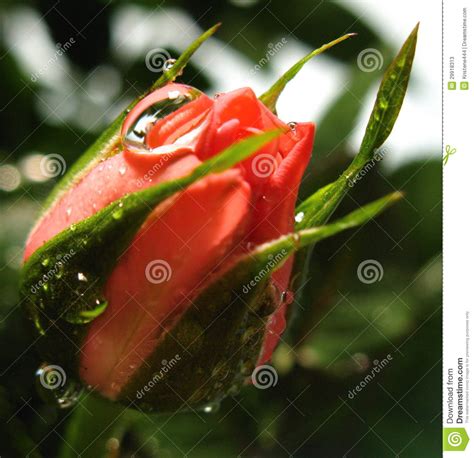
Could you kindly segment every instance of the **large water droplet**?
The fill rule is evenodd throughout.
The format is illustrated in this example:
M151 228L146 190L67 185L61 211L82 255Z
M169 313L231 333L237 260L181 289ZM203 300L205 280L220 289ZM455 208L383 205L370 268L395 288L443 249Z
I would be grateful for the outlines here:
M203 94L196 89L191 89L184 92L176 90L168 92L167 96L158 100L153 99L153 95L149 96L150 100L149 104L144 106L143 110L138 115L134 109L129 116L133 116L133 120L122 138L125 147L132 150L151 150L146 140L148 134L157 122L176 111L183 106L201 96Z

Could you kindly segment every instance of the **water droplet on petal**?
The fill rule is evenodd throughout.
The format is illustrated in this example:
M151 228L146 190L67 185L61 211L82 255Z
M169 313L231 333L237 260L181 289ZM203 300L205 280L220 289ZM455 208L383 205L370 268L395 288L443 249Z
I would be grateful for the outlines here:
M293 132L296 131L297 126L297 122L290 122L287 124L288 126Z
M248 251L252 251L256 246L256 244L252 242L247 242L246 247L246 248Z
M119 168L119 174L122 176L124 176L127 170L126 166L123 166Z
M193 88L184 90L173 90L168 92L163 98L157 99L154 93L150 94L143 102L143 107L139 113L135 108L127 117L124 124L128 126L125 131L122 139L124 146L130 150L152 150L147 143L147 135L153 128L157 122L176 111L186 104L196 99L202 95L202 92ZM149 101L149 103L144 102Z

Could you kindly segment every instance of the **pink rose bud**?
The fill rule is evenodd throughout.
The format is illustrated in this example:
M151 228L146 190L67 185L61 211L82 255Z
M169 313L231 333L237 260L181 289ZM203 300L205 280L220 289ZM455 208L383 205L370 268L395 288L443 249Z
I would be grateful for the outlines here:
M121 148L88 170L57 198L35 226L27 241L25 261L49 240L129 194L188 175L206 160L214 157L228 147L249 136L276 129L282 129L281 135L232 168L217 174L210 174L158 204L139 227L128 246L115 261L97 300L98 315L81 323L67 323L77 337L76 348L77 375L83 383L112 400L131 400L162 409L174 409L188 405L199 405L221 397L244 380L255 365L268 361L285 327L285 311L291 295L287 293L292 263L291 257L272 274L270 286L261 300L265 310L254 325L237 321L243 317L232 317L232 326L221 333L210 330L206 322L201 327L194 318L207 315L202 298L217 279L232 271L236 261L256 247L293 231L295 203L300 183L311 154L315 127L312 123L285 124L266 108L249 88L239 89L212 99L192 87L171 83L146 96L130 112L123 123ZM240 357L230 365L216 358L213 348L229 346L226 354L239 353ZM225 321L226 314L232 315L232 296L229 291L221 291L222 296L228 294L228 308L214 314ZM93 286L87 272L77 272L85 287ZM103 254L90 252L93 263L101 264ZM240 356L242 343L250 338L251 346ZM241 294L245 300L246 290L253 285L241 285ZM232 339L225 337L231 331Z

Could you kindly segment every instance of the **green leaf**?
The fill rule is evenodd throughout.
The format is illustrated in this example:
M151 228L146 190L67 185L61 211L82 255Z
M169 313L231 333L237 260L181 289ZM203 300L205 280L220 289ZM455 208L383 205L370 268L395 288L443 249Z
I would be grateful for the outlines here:
M121 145L120 133L122 124L128 113L136 104L152 91L165 85L172 81L179 76L193 55L202 44L211 36L216 32L220 25L220 22L205 32L189 46L177 60L169 70L165 71L159 79L152 85L150 89L132 102L112 123L102 134L67 171L67 172L57 184L44 203L43 210L45 210L51 206L53 202L57 200L60 195L82 177L100 161L114 155L120 151Z
M220 172L229 168L257 151L268 142L280 135L280 129L249 137L229 147L225 151L203 163L186 176L172 181L159 184L137 192L126 195L93 215L59 233L33 253L22 270L21 293L26 300L24 305L37 330L41 334L49 337L45 341L45 358L49 347L55 361L74 369L74 362L70 356L77 352L70 347L81 341L87 328L86 324L91 321L105 310L106 304L102 292L103 287L117 260L128 247L132 239L149 214L159 203L209 174ZM64 334L75 340L64 342ZM51 346L51 340L58 339L58 344ZM63 358L59 353L64 350Z
M288 82L292 80L308 61L339 43L357 34L353 33L349 33L330 42L313 51L304 57L291 67L288 71L284 73L270 89L260 96L260 99L272 112L276 113L276 104L280 95L286 86Z
M301 220L297 224L297 229L323 224L335 210L347 191L353 184L358 174L369 161L374 161L377 153L377 149L382 145L389 135L396 121L404 99L409 80L416 46L418 28L418 24L409 36L399 52L384 74L359 152L350 165L336 181L327 185L305 200L296 210L296 215L301 214Z

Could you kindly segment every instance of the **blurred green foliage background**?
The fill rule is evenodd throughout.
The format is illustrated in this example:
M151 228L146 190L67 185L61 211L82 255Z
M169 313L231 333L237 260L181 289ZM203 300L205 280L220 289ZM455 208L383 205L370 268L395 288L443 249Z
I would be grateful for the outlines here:
M343 234L318 246L311 259L310 280L295 306L295 317L272 361L280 374L277 386L262 391L250 386L222 403L218 412L152 415L128 412L92 398L64 412L43 401L35 387L34 373L40 363L22 324L17 289L23 242L55 180L37 174L41 155L59 153L70 165L124 106L159 76L149 71L144 63L145 55L119 57L112 47L113 24L124 5L136 5L152 15L167 15L167 8L172 8L175 21L183 14L204 29L221 20L224 24L217 36L231 51L257 64L268 44L293 31L291 37L312 49L348 31L357 31L359 36L328 52L331 62L348 70L349 80L319 123L313 161L301 188L304 196L337 177L353 155L346 141L362 108L361 102L383 73L359 71L355 62L359 51L366 48L380 49L388 57L395 53L366 23L336 2L239 1L122 1L51 2L44 0L18 2L3 0L0 6L0 72L2 79L0 94L0 279L0 411L1 415L0 452L1 456L76 456L89 446L82 456L137 457L287 457L428 457L441 456L441 254L441 161L430 151L421 151L419 156L393 170L379 164L353 188L338 212L342 214L398 188L406 192L406 198L375 221L349 234ZM34 81L24 65L25 55L15 51L11 18L24 23L39 21L51 43L65 43L73 36L76 42L59 62L68 77L59 83L51 73ZM356 276L359 263L374 258L384 267L381 281L364 285ZM205 71L191 64L180 80L212 92L219 91ZM374 363L391 355L392 362L366 387L352 399L348 395L370 371ZM156 30L157 42L191 42L186 37L170 36L172 26ZM40 45L44 37L30 36L32 53ZM182 48L165 48L175 57ZM317 5L317 13L302 22Z

